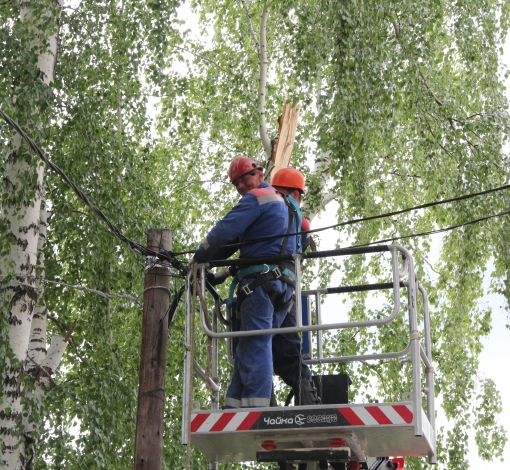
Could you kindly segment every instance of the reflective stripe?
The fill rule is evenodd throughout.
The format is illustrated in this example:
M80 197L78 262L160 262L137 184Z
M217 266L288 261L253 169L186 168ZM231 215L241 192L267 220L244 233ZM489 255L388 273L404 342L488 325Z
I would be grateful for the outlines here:
M209 249L210 245L206 237L201 243L201 245L205 251L206 250Z
M283 202L283 198L280 196L276 194L271 194L273 195L268 195L262 196L257 198L259 205L263 205L272 202Z
M260 197L268 195L274 195L278 194L275 189L269 186L265 187L261 187L253 189L248 192L258 197Z
M241 403L243 408L246 407L269 407L270 405L270 398L260 398L254 397L252 398L242 398Z
M230 397L226 397L225 405L228 407L235 408L241 408L241 400L238 400Z

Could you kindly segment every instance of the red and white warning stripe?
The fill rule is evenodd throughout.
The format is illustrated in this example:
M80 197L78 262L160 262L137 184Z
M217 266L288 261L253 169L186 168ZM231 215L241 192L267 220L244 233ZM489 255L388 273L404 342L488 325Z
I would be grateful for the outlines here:
M353 407L337 408L337 410L348 422L351 426L363 426L401 424L411 424L413 420L413 413L411 407L407 405L368 405L360 407Z
M195 416L191 422L191 432L227 432L249 430L262 413L253 411L249 412L234 412L212 413L202 413Z
M399 425L412 424L413 418L413 413L410 405L402 404L376 404L378 405L348 406L330 409L343 417L347 423L343 422L337 424L341 426L349 425L354 426ZM260 411L228 411L210 413L197 413L192 417L191 428L191 433L230 432L245 431L258 428L257 421L266 412ZM300 423L305 423L302 419ZM298 409L295 413L299 413Z

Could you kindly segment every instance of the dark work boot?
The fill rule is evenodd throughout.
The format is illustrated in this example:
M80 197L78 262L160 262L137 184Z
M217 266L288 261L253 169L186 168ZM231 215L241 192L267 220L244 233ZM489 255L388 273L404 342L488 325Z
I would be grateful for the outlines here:
M294 403L296 406L303 405L315 405L320 404L320 398L317 394L317 390L314 385L312 381L306 378L302 378L300 381L296 382L291 386L294 392Z
M274 384L271 391L270 405L268 406L273 407L277 407L278 405L278 404L274 391Z

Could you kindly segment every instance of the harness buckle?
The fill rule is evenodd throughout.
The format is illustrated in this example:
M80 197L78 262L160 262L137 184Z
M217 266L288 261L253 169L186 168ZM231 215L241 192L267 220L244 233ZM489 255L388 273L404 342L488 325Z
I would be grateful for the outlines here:
M244 293L247 296L254 292L251 290L249 284L245 284L241 289Z
M266 267L266 270L265 271L261 271L260 274L265 274L269 272L270 270L268 265L266 264L261 265Z
M276 266L272 271L275 275L275 279L279 279L282 275L282 273L279 266Z

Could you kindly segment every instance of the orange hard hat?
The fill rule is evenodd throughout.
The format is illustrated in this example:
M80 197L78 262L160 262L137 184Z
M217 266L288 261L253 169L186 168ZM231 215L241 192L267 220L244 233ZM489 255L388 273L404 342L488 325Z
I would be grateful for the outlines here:
M300 171L296 169L290 168L280 168L274 175L272 179L272 185L281 187L297 189L302 193L305 193L305 178L304 174Z
M263 170L263 167L258 164L250 158L241 156L234 159L231 163L229 169L229 174L230 182L233 183L236 179L245 174L255 169Z

